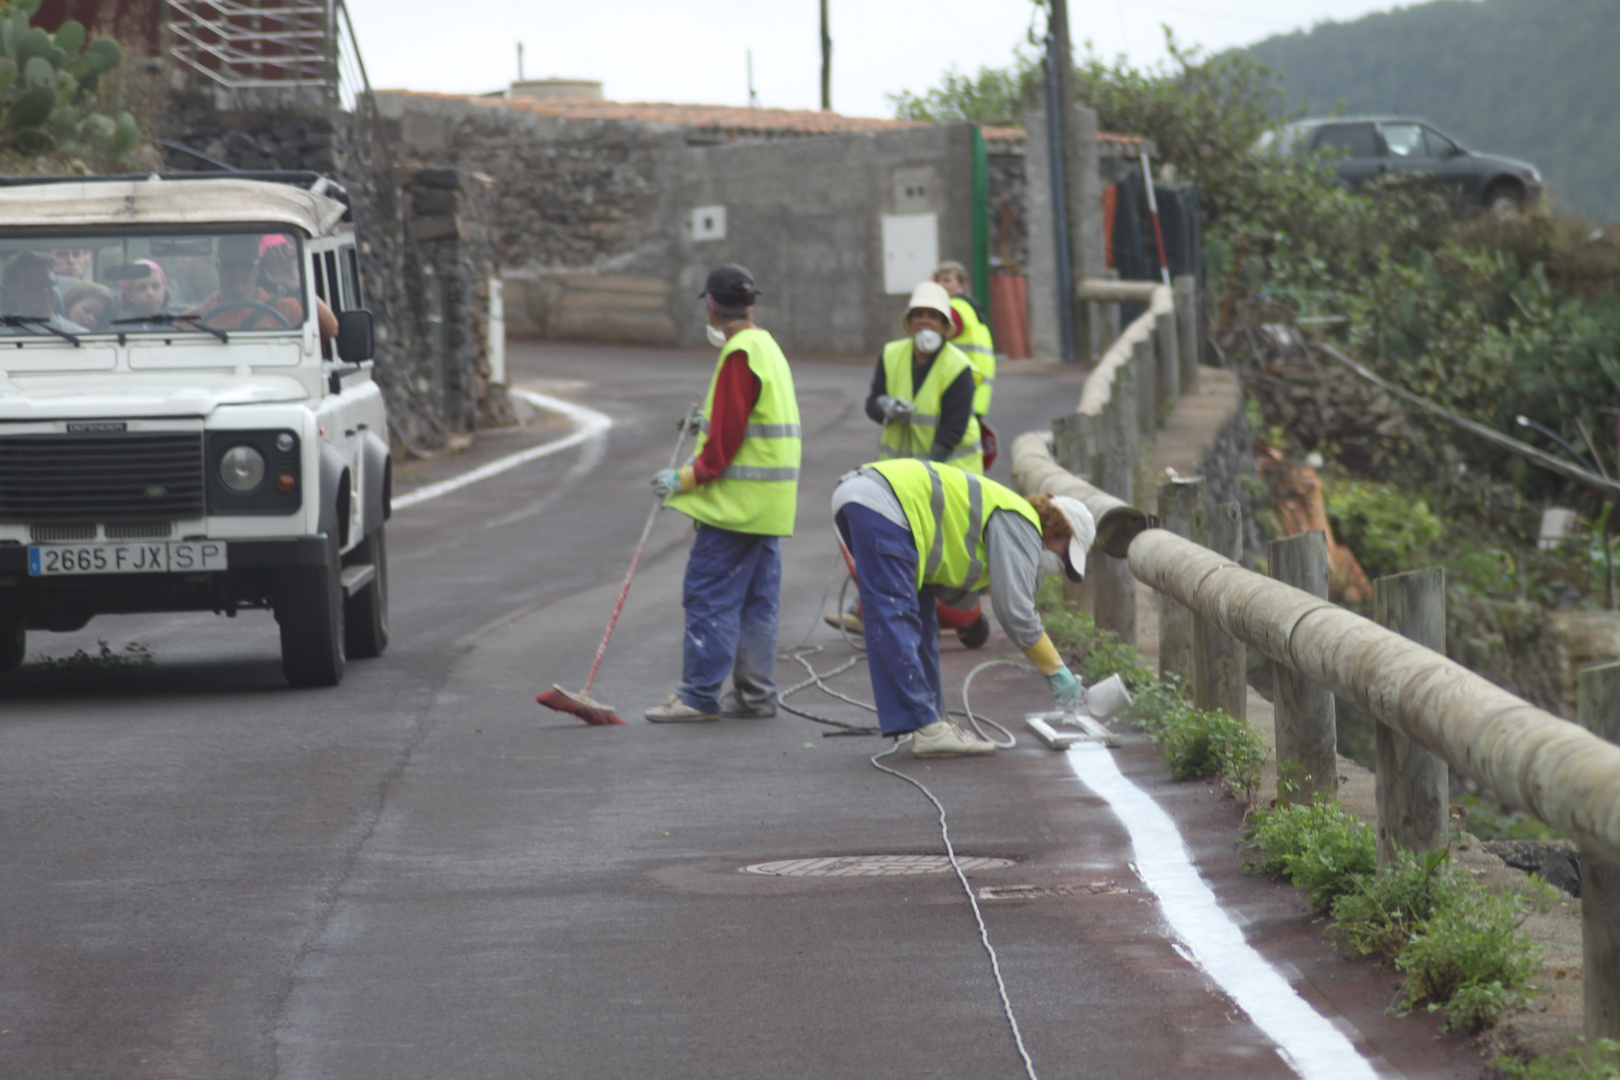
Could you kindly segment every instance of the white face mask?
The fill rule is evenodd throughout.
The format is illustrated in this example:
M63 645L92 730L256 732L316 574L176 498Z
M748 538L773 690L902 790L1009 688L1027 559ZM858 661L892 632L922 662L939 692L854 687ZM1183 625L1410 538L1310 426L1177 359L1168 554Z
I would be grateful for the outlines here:
M1044 576L1058 575L1064 573L1064 562L1062 557L1048 549L1043 548L1040 553L1039 560L1039 571Z
M710 324L705 327L707 338L710 344L718 348L724 346L728 340L728 335L722 330Z
M923 329L915 333L913 340L917 351L922 354L931 354L940 349L943 343L943 339L939 332L932 329Z

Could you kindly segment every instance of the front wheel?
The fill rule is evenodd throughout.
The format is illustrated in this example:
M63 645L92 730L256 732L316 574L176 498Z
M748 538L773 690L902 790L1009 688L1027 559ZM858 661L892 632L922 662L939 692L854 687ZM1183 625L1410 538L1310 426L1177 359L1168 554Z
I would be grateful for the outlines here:
M21 666L26 656L26 632L21 618L14 615L0 614L0 674L13 672Z
M352 562L357 565L369 564L375 569L371 581L359 591L345 600L345 635L347 656L352 659L367 659L380 656L387 647L389 639L388 612L388 578L384 527L380 526L353 551Z
M325 565L295 567L283 571L278 586L275 614L279 624L284 677L295 687L330 687L340 683L345 672L345 611L337 536L335 532L327 536L327 559Z

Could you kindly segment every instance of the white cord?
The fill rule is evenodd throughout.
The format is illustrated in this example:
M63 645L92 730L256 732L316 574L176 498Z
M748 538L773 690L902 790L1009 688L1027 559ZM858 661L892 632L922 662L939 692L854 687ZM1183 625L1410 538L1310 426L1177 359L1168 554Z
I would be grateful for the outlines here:
M959 863L949 834L945 808L929 789L916 779L880 763L880 759L893 755L898 751L901 741L897 739L893 746L869 759L873 766L916 787L925 795L938 811L942 837L949 860L968 899L978 926L981 942L988 956L1004 1011L1017 1049L1029 1080L1038 1080L1031 1057L1024 1043L999 964L998 956L990 941L986 924L974 893ZM992 661L991 663L1015 663L1010 661Z
M974 678L981 672L990 667L1005 666L1035 674L1039 674L1032 664L1018 660L994 659L980 664L972 669L964 681L962 693L965 714L975 733L981 738L994 743L1001 749L1011 749L1017 745L1017 737L1004 726L989 718L976 716L971 707L969 695L969 690ZM1008 738L1004 744L986 734L979 724L980 720L999 731Z

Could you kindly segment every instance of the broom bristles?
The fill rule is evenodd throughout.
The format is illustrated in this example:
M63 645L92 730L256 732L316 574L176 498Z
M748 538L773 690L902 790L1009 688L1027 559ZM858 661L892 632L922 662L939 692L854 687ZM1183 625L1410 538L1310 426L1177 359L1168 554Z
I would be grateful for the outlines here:
M571 714L591 725L622 725L627 723L615 713L611 707L595 701L583 692L570 692L555 684L552 688L537 695L537 702L554 710Z

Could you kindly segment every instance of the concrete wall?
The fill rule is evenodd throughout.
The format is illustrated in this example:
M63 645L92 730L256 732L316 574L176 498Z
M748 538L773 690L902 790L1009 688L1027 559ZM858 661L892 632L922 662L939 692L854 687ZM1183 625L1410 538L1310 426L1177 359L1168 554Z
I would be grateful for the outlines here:
M496 253L504 286L508 330L544 336L697 346L703 344L703 310L697 295L711 265L737 261L753 270L765 295L755 317L793 351L875 355L883 342L899 336L905 297L885 295L881 217L894 212L932 212L938 217L940 258L971 259L971 128L967 125L736 142L672 125L629 121L564 121L484 101L381 93L379 103L402 163L411 167L447 166L490 176ZM712 205L726 208L726 230L722 239L694 239L689 227L692 210ZM896 180L920 180L924 194L903 199Z

